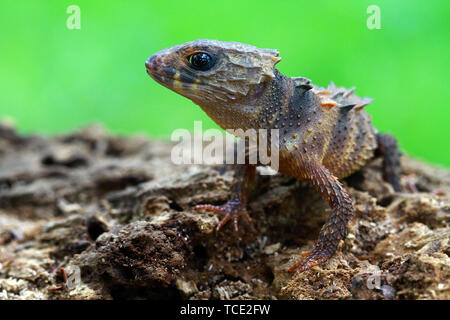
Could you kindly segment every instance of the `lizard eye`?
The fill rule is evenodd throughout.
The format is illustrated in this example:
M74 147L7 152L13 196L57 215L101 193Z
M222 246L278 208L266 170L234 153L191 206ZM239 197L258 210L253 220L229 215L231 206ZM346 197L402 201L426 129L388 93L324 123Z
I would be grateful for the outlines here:
M213 59L209 54L205 53L196 53L188 57L188 61L191 67L197 70L205 71L210 69L213 67L214 63Z

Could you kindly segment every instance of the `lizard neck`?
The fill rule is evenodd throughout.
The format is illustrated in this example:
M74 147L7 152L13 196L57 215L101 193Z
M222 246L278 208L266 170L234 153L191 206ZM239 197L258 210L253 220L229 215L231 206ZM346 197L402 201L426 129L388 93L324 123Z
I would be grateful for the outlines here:
M212 119L223 129L243 129L244 131L248 129L272 129L278 114L288 109L294 93L294 85L292 79L285 76L275 69L275 77L250 88L248 94L237 100L224 102L218 101L212 105L206 105L198 104L208 115Z
M295 86L292 79L283 75L276 68L274 71L275 77L268 82L264 93L256 103L261 107L257 115L256 126L263 129L280 129L279 124L281 116L289 111L290 105L295 93Z

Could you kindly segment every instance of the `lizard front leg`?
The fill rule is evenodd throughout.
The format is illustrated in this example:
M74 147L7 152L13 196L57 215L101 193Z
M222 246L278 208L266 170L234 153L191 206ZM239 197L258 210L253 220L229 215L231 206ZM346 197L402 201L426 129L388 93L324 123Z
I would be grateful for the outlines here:
M233 220L235 232L238 232L238 221L240 216L244 215L250 224L251 220L246 208L248 199L252 190L255 178L255 165L244 164L246 165L237 165L235 172L234 179L231 188L231 196L228 202L221 206L207 205L209 204L202 205L198 205L193 208L196 210L205 210L220 214L224 214L224 217L217 226L216 230L219 231L228 221Z
M297 270L297 274L307 270L328 260L337 250L340 240L343 240L347 234L347 224L353 214L354 210L351 198L338 180L322 165L318 163L315 163L305 166L307 181L313 184L314 187L329 204L331 208L331 213L320 232L319 237L312 250L303 254L304 258L299 261L289 269L289 273Z

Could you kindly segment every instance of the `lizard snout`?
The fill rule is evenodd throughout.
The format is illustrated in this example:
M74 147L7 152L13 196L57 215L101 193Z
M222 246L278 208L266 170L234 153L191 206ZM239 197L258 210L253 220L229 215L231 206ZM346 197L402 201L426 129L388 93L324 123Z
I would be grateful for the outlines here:
M147 59L145 64L146 66L147 73L152 74L157 73L161 65L161 58L156 55L153 55Z
M160 83L166 86L171 85L174 79L173 78L176 72L175 70L167 60L167 57L163 54L157 53L150 56L147 60L145 64L147 73L155 80Z

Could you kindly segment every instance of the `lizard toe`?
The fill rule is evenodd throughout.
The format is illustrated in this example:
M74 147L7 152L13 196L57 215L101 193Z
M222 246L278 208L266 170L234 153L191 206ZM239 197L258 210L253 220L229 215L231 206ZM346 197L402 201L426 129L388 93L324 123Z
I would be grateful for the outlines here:
M245 216L248 222L253 223L245 207L240 204L240 202L230 201L225 204L220 206L208 205L198 205L193 208L197 211L203 210L212 212L218 214L224 214L223 218L216 227L216 231L220 231L231 219L233 222L234 228L237 233L239 229L238 225L239 223L239 219L241 215Z

